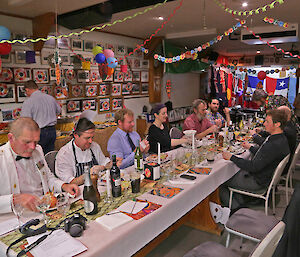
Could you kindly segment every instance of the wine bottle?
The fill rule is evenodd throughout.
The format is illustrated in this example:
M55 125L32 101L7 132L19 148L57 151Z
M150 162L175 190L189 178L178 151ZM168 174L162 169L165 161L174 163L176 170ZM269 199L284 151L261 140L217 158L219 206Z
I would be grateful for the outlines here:
M89 166L85 166L84 170L85 174L85 178L83 194L84 204L84 210L87 215L93 215L97 213L98 211L97 199L95 190L92 184L92 183L90 175L90 170Z
M117 197L121 196L121 183L120 170L116 163L116 155L113 155L112 158L112 163L113 161L112 167L110 170L111 183L112 189L112 193L113 197Z
M135 169L139 171L143 171L143 156L141 150L140 151L140 146L139 142L138 142L135 154L134 163Z

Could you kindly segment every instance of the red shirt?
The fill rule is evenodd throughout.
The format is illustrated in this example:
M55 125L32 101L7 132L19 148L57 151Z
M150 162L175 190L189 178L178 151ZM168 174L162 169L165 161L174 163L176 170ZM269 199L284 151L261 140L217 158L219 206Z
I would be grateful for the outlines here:
M212 125L208 119L204 118L204 119L200 121L195 113L193 113L185 119L183 126L183 130L195 130L197 131L196 134L200 133L206 130L210 127L212 126Z

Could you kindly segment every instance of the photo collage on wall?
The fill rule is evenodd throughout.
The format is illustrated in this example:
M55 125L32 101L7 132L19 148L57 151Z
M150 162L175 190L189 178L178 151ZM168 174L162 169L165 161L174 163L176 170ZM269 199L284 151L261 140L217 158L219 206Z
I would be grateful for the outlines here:
M59 55L61 62L59 73L60 77L60 84L56 86L56 79L57 71L53 63L55 50L55 40L50 40L46 41L43 48L40 53L36 52L36 62L34 67L27 64L26 55L26 51L21 49L16 50L7 55L0 56L2 61L2 71L0 74L0 103L22 103L26 100L26 96L24 88L24 83L29 80L33 80L38 84L39 88L42 92L53 96L59 101L64 100L68 113L84 111L88 109L93 110L97 110L99 113L115 111L123 107L124 103L124 96L137 95L148 95L149 61L144 59L143 52L139 50L134 51L135 46L129 46L120 44L96 42L92 40L86 40L79 38L62 38L58 40ZM95 45L99 45L106 49L112 49L118 61L118 65L112 74L102 79L99 72L98 65L95 61L92 51ZM86 70L82 69L80 58L90 62L90 69ZM127 73L121 72L121 65L127 65ZM13 116L8 110L5 116L7 121ZM81 51L79 55L75 51Z

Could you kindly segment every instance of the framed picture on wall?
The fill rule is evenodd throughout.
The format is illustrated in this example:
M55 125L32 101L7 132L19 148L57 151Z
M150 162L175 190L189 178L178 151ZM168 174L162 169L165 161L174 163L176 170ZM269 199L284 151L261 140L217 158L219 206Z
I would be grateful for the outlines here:
M112 98L112 111L115 111L123 108L123 99L122 97L120 98Z
M10 53L6 55L0 55L0 57L2 61L2 63L11 63L12 59L11 61L11 53Z
M24 102L25 98L26 100L26 95L24 87L24 84L18 84L16 85L17 95L17 102Z
M26 51L17 50L19 51L15 51L15 62L18 64L26 64Z
M85 70L78 70L77 73L77 81L80 83L89 82L89 71Z
M89 78L91 83L102 82L102 80L100 76L99 71L98 69L91 69L89 75L90 73L90 78Z
M12 82L13 80L13 70L11 68L7 68L3 67L2 70L2 72L0 74L0 82Z
M55 48L55 40L56 39L52 38L48 40L44 42L44 43L43 47L46 48ZM50 36L49 34L48 39Z
M135 58L133 60L133 65L132 69L140 69L141 68L140 61L142 60Z
M14 68L14 78L15 82L24 82L30 80L32 76L31 75L31 69L25 68Z
M77 98L80 97L84 97L84 85L71 85L70 94L71 92L71 97Z
M129 69L133 69L134 67L133 68L134 63L134 59L132 58L126 58L126 61Z
M50 68L49 71L49 80L52 81L56 81L56 72L55 68ZM63 72L64 71L60 69L60 76L62 76Z
M149 67L149 60L141 60L141 68L144 69L148 69Z
M97 97L98 93L97 90L98 86L96 84L94 85L86 85L85 88L85 96L88 97Z
M128 55L131 54L130 56L131 56L135 53L133 53L134 48L132 47L127 47L126 51L127 50L126 54Z
M105 96L109 95L109 84L100 84L99 87L99 96Z
M114 96L120 96L122 92L122 84L118 83L118 84L115 83L111 85L111 95Z
M140 83L133 83L132 85L132 89L131 93L134 94L140 94Z
M94 42L89 40L84 40L84 51L86 51L91 52L94 46Z
M55 83L54 90L54 95L56 99L64 99L68 98L68 87L63 87L59 85L56 85Z
M41 64L46 65L48 65L48 58L51 58L51 54L53 57L53 52L54 54L53 50L52 50L46 49L48 50L42 50L41 53Z
M109 112L110 110L110 98L100 98L99 101L99 109L98 107L99 113L105 112Z
M117 55L121 55L121 56L126 54L126 49L124 45L118 45L117 48Z
M70 55L67 53L60 53L61 63L63 65L70 65L71 63L70 59Z
M115 70L114 73L114 82L123 82L123 73L119 70Z
M122 95L129 95L131 93L133 85L131 82L127 82L129 83L123 83L122 86Z
M39 85L39 90L44 93L49 95L53 95L53 86L51 85Z
M69 100L68 102L67 100L66 107L67 113L78 112L82 111L81 110L81 101L79 100Z
M68 38L61 37L63 38L58 38L57 40L58 44L58 48L63 49L69 49L70 45L70 39Z
M49 82L49 78L48 69L33 69L33 78L36 83L43 83L41 84L47 83Z
M69 81L74 81L76 78L76 74L74 69L73 68L69 68L64 70L65 78Z
M8 84L0 83L0 103L7 103L14 102L16 101L15 96L15 85L13 84Z
M96 110L96 99L91 99L87 100L82 100L82 111L89 110Z
M141 85L142 89L142 94L148 94L149 92L149 84L147 83L142 83L142 87Z
M149 72L147 71L141 71L141 82L148 82L149 80Z
M82 52L83 48L83 40L79 39L72 39L71 42L72 46L71 44L72 50L81 50Z
M124 82L129 82L133 81L133 77L132 72L128 70L125 74L124 72Z
M2 113L2 118L4 122L14 121L12 120L14 120L13 115L13 110L3 110L1 111Z
M140 71L133 71L132 74L132 81L139 82L140 82L141 78L140 77Z

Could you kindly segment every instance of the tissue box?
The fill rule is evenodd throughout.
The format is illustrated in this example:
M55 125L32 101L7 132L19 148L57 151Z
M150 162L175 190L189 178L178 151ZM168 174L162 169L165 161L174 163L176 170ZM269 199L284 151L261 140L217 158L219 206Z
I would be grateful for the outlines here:
M144 174L146 179L155 180L161 179L160 178L160 165L158 163L152 162L150 163L148 163L144 164Z

